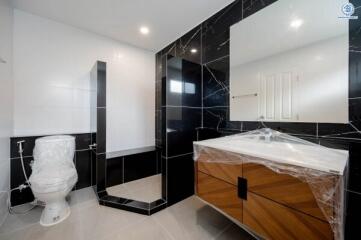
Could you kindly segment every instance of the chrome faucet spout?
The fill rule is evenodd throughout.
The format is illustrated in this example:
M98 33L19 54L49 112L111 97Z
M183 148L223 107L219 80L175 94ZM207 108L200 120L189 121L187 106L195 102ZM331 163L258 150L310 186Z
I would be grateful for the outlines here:
M272 132L270 128L266 128L265 131L265 141L267 142L271 142Z

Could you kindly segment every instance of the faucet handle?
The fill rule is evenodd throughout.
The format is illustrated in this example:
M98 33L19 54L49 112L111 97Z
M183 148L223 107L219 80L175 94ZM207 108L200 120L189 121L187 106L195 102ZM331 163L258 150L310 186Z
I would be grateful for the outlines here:
M96 149L97 145L98 144L94 143L90 145L89 144L89 149L92 150L92 149Z

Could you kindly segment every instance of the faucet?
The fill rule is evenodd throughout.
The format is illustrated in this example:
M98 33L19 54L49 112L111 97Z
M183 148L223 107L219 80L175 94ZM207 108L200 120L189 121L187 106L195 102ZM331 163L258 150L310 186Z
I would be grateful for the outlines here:
M272 132L273 131L269 128L265 128L265 140L267 143L271 142Z
M23 144L25 141L26 140L22 140L17 142L18 147L18 151L21 155L23 152Z

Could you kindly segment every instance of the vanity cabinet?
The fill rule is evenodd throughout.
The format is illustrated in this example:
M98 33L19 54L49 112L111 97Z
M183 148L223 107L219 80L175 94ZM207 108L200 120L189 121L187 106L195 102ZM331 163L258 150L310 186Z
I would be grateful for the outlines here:
M333 233L328 222L323 221L308 215L296 209L292 209L286 205L283 205L271 200L251 192L248 191L247 200L243 201L243 224L251 229L258 234L268 239L295 239L310 240L333 239Z
M199 157L196 163L196 192L199 197L208 203L214 206L266 239L333 239L334 234L322 211L321 211L308 184L292 176L275 172L260 164L246 163L241 161L237 164L215 163L206 159L211 157L208 153L203 152ZM334 210L332 205L325 210L332 216ZM331 184L338 179L330 177L327 183ZM239 185L240 179L243 184Z
M242 199L239 198L237 194L237 188L235 185L231 184L219 179L203 173L199 171L197 174L197 192L199 197L208 202L212 204L230 216L241 222L242 222L243 212L243 206Z
M243 165L243 178L247 179L248 185L247 187L248 191L269 199L309 215L313 216L327 222L326 217L319 207L310 187L308 184L295 177L285 174L280 174L260 164L247 163ZM323 206L323 209L327 211L327 216L332 216L333 212L333 206ZM333 185L336 181L336 177L328 177L327 182L323 182L323 185L329 184Z
M211 162L207 162L207 160L211 159L212 155L211 157L209 153L202 153L202 154L199 158L198 163L198 167L197 165L198 170L202 172L229 183L235 185L237 185L239 175L240 176L242 176L242 165L229 164L223 163Z

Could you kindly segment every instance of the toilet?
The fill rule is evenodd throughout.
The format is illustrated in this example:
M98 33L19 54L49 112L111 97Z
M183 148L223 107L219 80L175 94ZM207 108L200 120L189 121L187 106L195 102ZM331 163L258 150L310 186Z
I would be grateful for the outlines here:
M78 178L77 172L73 161L75 149L75 136L60 135L56 136L49 136L36 139L33 154L34 158L34 162L32 166L32 173L29 179L32 191L36 199L46 204L41 216L40 223L43 226L51 226L61 222L67 218L70 214L70 208L65 198L69 193L77 182Z

